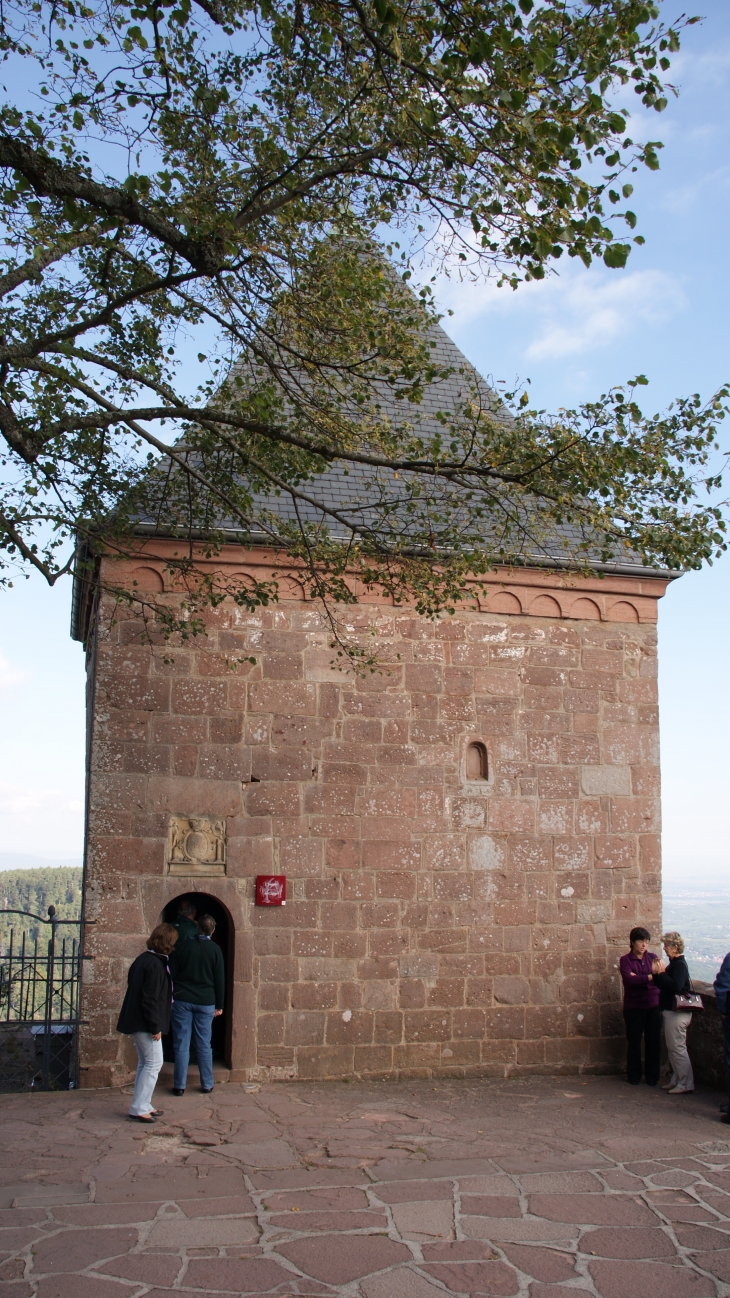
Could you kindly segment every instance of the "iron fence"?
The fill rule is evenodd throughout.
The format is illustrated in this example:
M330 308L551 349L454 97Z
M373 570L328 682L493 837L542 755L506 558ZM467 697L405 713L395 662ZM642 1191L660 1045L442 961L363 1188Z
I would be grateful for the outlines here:
M1 911L2 915L18 915L50 926L45 950L38 936L31 942L26 931L12 928L4 951L0 952L0 1091L73 1089L78 1083L78 1031L80 1024L80 999L82 958L81 943L82 920L58 920L54 906L48 906L48 918L21 911ZM77 936L59 936L60 925L74 925L79 931Z

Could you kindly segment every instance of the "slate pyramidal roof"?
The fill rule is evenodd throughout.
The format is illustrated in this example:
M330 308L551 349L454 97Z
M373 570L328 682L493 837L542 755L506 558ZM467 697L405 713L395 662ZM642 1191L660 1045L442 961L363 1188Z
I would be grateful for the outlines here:
M444 431L438 413L457 412L477 392L484 407L510 418L497 393L484 380L442 328L434 323L429 330L434 345L431 353L438 368L448 374L425 387L421 402L415 409L398 400L390 388L380 388L380 402L382 413L395 424L415 421L426 436ZM385 517L384 503L396 513L403 488L391 472L353 463L337 462L323 474L302 485L301 491L321 502L323 508L337 510L356 522ZM525 543L517 555L502 562L516 566L574 570L580 567L575 555L579 552L594 571L624 576L674 578L679 573L645 565L641 556L628 549L612 561L601 561L598 553L579 549L589 539L576 524L552 525L548 536L541 535L539 543L530 544L529 518L525 518ZM315 504L299 500L296 510L292 498L284 492L254 495L254 506L284 523L295 523L298 519L309 524L326 522L333 539L337 539L337 524ZM135 529L136 535L161 537L175 534L157 519L141 517ZM254 520L244 543L276 548L276 539ZM234 542L243 540L239 523L222 518L217 527Z

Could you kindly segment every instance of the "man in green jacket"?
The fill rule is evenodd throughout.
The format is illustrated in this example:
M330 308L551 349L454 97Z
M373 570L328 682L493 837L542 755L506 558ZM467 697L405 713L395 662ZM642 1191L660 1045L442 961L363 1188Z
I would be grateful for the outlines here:
M194 938L198 933L198 928L195 922L197 913L194 904L186 899L178 904L176 918L173 925L178 934L178 946L181 941Z
M202 1091L207 1094L213 1090L212 1051L211 1040L213 1019L222 1014L224 1001L225 975L222 951L212 940L216 927L214 919L207 914L199 918L195 936L179 940L175 948L175 959L170 961L174 1000L171 1013L171 1028L175 1057L174 1068L173 1095L184 1095L189 1061L191 1036L194 1036Z

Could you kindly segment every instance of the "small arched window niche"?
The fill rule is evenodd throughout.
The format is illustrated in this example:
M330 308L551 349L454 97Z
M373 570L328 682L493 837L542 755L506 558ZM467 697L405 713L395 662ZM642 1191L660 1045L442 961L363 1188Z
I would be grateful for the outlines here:
M486 747L482 742L474 741L467 744L465 759L465 774L468 782L480 782L487 781L489 777L488 755Z

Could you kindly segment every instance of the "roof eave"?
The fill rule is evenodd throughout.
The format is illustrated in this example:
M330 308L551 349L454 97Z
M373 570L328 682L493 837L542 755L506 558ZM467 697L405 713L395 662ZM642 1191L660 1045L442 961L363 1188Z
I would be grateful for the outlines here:
M683 571L672 570L615 562L597 562L589 565L591 571L616 576L672 581L684 575ZM540 555L517 561L505 561L496 566L524 569L535 568L576 572L581 570L581 565L571 559ZM177 533L159 528L157 524L136 524L134 534L143 537L157 537L161 539L194 541L208 539L208 534L189 530ZM277 548L272 540L264 535L259 538L239 529L222 528L218 531L224 536L227 542L259 547Z

